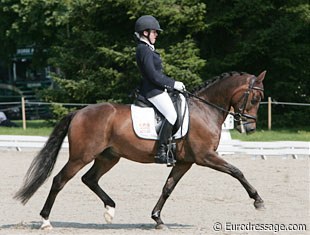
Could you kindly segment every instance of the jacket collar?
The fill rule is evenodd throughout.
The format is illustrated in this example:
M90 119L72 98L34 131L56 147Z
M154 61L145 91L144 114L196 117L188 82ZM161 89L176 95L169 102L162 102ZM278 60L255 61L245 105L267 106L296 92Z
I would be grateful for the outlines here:
M155 51L155 49L154 45L150 44L147 39L146 39L142 37L138 40L140 40L140 42L144 43L153 51Z

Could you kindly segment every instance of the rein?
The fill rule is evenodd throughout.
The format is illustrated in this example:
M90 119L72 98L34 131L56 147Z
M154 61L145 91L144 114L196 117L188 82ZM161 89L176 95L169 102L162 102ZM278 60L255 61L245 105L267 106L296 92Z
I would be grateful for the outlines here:
M244 94L244 99L243 103L239 109L239 112L232 112L225 109L221 107L206 100L201 98L194 94L188 91L186 91L180 92L184 95L189 97L190 96L195 98L204 103L213 107L217 109L233 116L235 121L240 121L243 119L241 118L257 120L257 117L252 115L246 114L244 113L250 92L253 90L258 90L263 91L265 90L259 87L255 87L254 85L257 78L254 75L251 79L249 86L247 90Z

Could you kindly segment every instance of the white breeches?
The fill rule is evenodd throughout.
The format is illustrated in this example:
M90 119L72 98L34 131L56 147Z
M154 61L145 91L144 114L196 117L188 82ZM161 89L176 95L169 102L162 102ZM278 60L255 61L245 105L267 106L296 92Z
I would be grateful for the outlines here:
M161 113L168 121L170 124L174 125L176 121L177 117L177 113L176 112L172 101L170 97L167 92L164 92L160 94L155 96L148 99Z

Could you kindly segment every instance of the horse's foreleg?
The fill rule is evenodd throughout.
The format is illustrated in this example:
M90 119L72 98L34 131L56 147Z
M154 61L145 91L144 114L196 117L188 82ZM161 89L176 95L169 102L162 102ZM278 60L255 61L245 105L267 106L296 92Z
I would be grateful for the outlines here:
M103 202L107 211L104 214L105 219L107 223L112 223L112 221L114 217L115 207L115 203L102 189L98 184L98 182L102 175L103 175L111 169L114 165L118 163L119 159L119 158L111 156L106 155L102 155L96 159L93 165L90 169L82 178L83 183L85 183Z
M43 208L40 213L43 219L43 223L41 227L41 229L48 229L52 228L52 227L49 221L49 216L53 205L58 194L69 180L86 164L82 161L68 161L67 163L58 174L54 177L52 185L48 196Z
M239 181L247 191L250 198L254 199L254 205L256 209L263 209L264 207L264 202L260 196L259 195L256 189L252 186L249 183L246 179L243 174L239 169L232 165L228 163L226 167L229 169L230 174L235 178L239 180Z
M232 176L238 180L243 186L247 192L250 198L254 199L254 205L256 209L260 209L264 208L264 202L262 199L259 195L256 189L248 182L244 176L244 174L236 167L228 163L217 155L217 153L213 152L209 152L204 158L200 159L196 162L199 165L206 166L211 168L228 174Z
M161 229L165 228L163 221L161 219L160 214L163 207L166 201L179 181L186 172L191 168L192 164L193 163L177 163L172 169L165 184L163 188L162 193L159 199L152 212L152 219L154 219L156 223L156 227L157 229Z

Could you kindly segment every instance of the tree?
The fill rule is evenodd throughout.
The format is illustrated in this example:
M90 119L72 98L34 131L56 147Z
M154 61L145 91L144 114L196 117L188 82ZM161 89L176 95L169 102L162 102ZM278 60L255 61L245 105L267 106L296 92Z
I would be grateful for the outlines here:
M135 44L133 40L134 21L141 15L152 14L158 18L163 29L155 46L162 56L166 73L177 80L184 81L189 91L202 81L227 71L236 70L257 74L267 69L267 76L265 80L265 95L281 101L310 103L309 56L310 52L309 41L309 3L305 0L258 0L254 1L242 0L155 0L151 1L133 0L108 0L104 1L82 0L51 0L41 1L1 0L0 11L0 42L3 48L0 52L0 58L4 60L14 53L17 47L31 45L35 48L34 60L43 66L48 63L61 71L54 74L55 85L53 90L46 90L41 96L47 101L90 103L105 101L132 102L128 95L139 83L140 77L135 61ZM300 124L306 125L306 111L293 109L289 110L278 106L277 111L281 120L281 125L287 125L298 119ZM280 117L285 112L285 118Z
M34 52L33 63L39 66L46 65L47 58L49 57L48 50L55 41L56 41L59 27L63 25L65 21L68 8L64 1L58 0L49 0L43 1L37 0L29 1L7 0L2 0L0 7L0 33L1 31L0 41L3 48L0 58L6 60L15 53L17 48L21 47L30 46L34 48Z
M250 1L246 0L238 0L230 1L226 0L218 1L208 0L207 24L207 29L200 37L200 46L203 58L208 61L205 72L211 76L215 75L224 71L236 70L249 72L253 74L257 74L263 70L267 70L267 75L265 81L265 97L271 96L274 99L280 101L310 103L310 97L309 89L310 85L309 59L310 54L309 39L309 29L310 13L308 1L302 0L292 0L288 1L274 0L273 1L265 0ZM278 119L282 126L295 125L298 118L298 125L307 125L307 121L303 118L309 110L292 107L290 108L278 106L274 111L274 120ZM300 119L305 120L300 123Z
M133 89L139 85L140 76L135 63L135 44L133 40L134 21L142 14L153 14L159 19L162 25L166 27L166 22L179 22L166 29L159 39L158 47L163 57L167 74L173 77L177 80L186 81L189 87L195 86L200 80L200 73L206 62L200 58L198 47L190 34L203 29L203 13L204 5L200 3L201 10L200 16L191 8L197 9L195 2L187 1L153 1L149 4L141 5L141 1L123 1L125 0L99 2L95 4L91 1L84 1L72 2L68 18L69 32L66 36L63 32L58 44L51 47L53 55L48 61L62 70L61 76L55 76L55 80L58 85L58 93L53 96L53 100L64 101L90 103L105 101L130 102L128 96ZM44 97L52 97L50 93ZM197 16L201 20L196 22ZM165 9L171 9L168 13ZM55 93L55 89L50 92ZM161 46L167 49L160 48Z
M241 0L229 1L209 1L207 22L208 26L201 41L202 54L208 61L206 68L207 74L216 74L223 71L232 70L244 70L256 74L265 69L267 70L267 78L265 82L267 87L266 94L276 96L275 98L281 100L304 102L310 102L309 89L306 88L310 86L308 65L310 52L309 43L309 6L308 1L301 0L281 1L258 0L254 1Z

